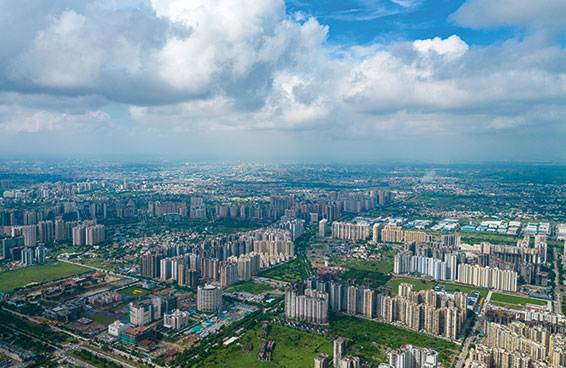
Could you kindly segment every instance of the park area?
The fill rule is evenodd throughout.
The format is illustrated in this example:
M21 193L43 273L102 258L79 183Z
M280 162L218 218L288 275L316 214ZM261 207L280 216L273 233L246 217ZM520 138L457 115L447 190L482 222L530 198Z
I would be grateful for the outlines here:
M246 332L238 341L233 343L227 347L223 347L210 353L203 361L200 366L205 367L220 367L241 368L264 367L311 367L313 364L313 359L322 352L332 356L332 343L324 337L277 325L272 325L269 333L267 339L275 341L275 347L273 353L273 360L269 362L257 361L258 347L261 341L261 324L256 324L256 326ZM249 353L245 353L243 348L250 342L253 347Z
M348 353L373 362L385 362L387 358L386 351L388 347L395 349L406 344L436 349L439 353L444 367L452 366L455 358L459 351L459 346L449 341L421 334L403 329L387 324L341 314L330 314L329 338L278 325L271 325L267 339L275 341L275 347L273 351L273 358L271 362L263 362L257 360L258 347L261 341L261 323L257 323L247 331L238 339L227 346L220 345L216 348L207 352L203 360L199 362L199 366L208 367L250 368L255 367L312 367L314 357L321 353L325 353L332 357L332 337L341 336L348 338ZM245 348L250 342L253 348L248 353Z
M449 341L421 334L379 322L367 320L342 314L332 314L330 320L330 325L331 335L336 335L343 336L353 341L351 353L372 361L385 362L387 358L385 352L386 348L397 349L403 345L408 344L433 349L439 352L441 361L445 367L451 367L455 357L459 351L459 346Z
M32 283L44 283L86 272L91 270L88 268L77 265L61 262L47 264L35 265L12 271L5 272L0 274L0 292L9 292L17 288L20 288Z

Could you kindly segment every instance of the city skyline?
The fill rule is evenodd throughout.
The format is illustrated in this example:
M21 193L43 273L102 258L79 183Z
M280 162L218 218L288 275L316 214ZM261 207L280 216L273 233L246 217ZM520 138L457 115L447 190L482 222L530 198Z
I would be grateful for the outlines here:
M326 2L278 1L120 1L102 1L0 2L0 32L11 35L0 41L0 154L4 157L52 157L144 155L204 159L334 161L409 161L450 163L464 161L566 161L564 114L566 107L565 3L560 1L467 0L454 2L413 1L409 0Z

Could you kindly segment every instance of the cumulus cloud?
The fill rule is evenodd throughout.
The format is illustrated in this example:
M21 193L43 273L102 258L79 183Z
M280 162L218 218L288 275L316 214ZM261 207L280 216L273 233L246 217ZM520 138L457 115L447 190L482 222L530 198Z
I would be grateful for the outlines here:
M107 0L45 3L25 0L22 6L32 8L36 20L23 26L14 21L0 22L0 31L15 36L0 43L0 110L0 129L6 132L78 131L120 128L122 133L130 128L137 135L158 136L193 134L197 132L275 132L279 134L326 136L332 140L434 136L439 137L500 132L525 131L542 123L554 130L566 105L566 51L543 32L487 46L470 45L459 35L367 45L337 47L326 42L329 28L308 14L289 14L283 0L181 0L125 1ZM561 5L550 1L541 3L544 10L531 9L526 1L511 7L506 0L491 1L469 0L452 17L460 24L472 27L516 25L557 24L554 13L561 13ZM22 17L22 8L5 2L0 4L0 12L7 19ZM419 1L395 1L395 6L407 8L417 6ZM483 17L481 5L494 11ZM514 9L505 16L505 5Z
M441 39L439 36L432 39L418 40L414 41L413 44L414 48L420 53L427 56L433 54L442 56L449 60L459 59L469 48L467 44L457 35L453 35L445 39Z
M467 0L450 18L463 26L477 28L484 28L510 26L558 27L562 29L566 29L566 3L562 0L540 0L536 1L526 0Z

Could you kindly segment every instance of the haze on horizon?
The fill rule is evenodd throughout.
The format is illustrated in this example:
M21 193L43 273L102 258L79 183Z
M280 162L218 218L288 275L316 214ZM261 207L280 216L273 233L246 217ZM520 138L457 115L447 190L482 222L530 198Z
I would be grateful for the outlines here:
M566 161L566 125L566 3L562 0L439 0L315 1L289 0L102 0L80 1L0 0L0 81L0 156L147 155L174 155L230 159L401 160L438 161Z

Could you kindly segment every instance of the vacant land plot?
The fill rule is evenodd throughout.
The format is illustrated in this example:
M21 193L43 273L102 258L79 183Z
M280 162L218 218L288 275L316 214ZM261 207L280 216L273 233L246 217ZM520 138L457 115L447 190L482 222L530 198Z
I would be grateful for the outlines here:
M81 313L81 317L84 317L93 321L98 322L105 325L108 325L112 323L117 319L97 312L95 313L83 312L85 313Z
M253 282L254 281L247 281L249 282L244 282L233 285L224 291L231 293L236 292L245 292L256 295L261 294L268 291L275 290L272 286L266 284Z
M308 277L304 266L302 263L300 258L297 258L286 263L278 265L274 267L268 269L260 273L259 276L287 282L299 282L303 280Z
M368 283L375 287L383 285L389 281L391 277L389 274L393 269L393 259L389 257L383 257L383 259L379 261L371 260L347 260L342 262L338 262L339 265L349 269L340 276L344 279L355 279L359 281Z
M62 262L55 262L57 263L44 264L26 267L21 269L7 272L0 274L0 292L8 292L27 285L31 283L43 283L63 278L90 271L89 268Z

